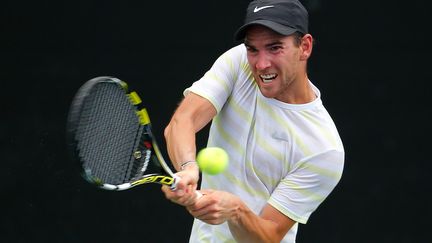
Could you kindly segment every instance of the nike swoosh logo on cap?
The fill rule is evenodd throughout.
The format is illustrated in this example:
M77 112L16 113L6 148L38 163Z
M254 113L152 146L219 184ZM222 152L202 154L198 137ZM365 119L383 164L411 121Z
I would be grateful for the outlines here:
M258 7L256 6L254 10L254 14L255 13L261 10L268 8L275 7L273 5L269 5L269 6Z

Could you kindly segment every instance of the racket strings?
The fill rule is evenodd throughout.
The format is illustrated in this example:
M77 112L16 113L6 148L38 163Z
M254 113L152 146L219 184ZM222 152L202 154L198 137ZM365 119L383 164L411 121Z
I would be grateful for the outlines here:
M140 128L137 117L133 106L125 95L125 91L117 85L112 83L98 83L85 100L77 133L79 155L85 163L87 174L91 175L91 179L104 183L116 185L129 181L134 175L136 169L133 165L135 160L132 155L137 148L138 144L137 139L137 130Z
M126 179L129 181L134 181L140 178L143 173L142 169L144 165L143 161L145 160L145 154L142 154L145 150L142 145L142 141L143 133L145 132L145 128L144 126L140 126L138 131L134 140L135 142L133 149L130 153L131 154L135 156L135 152L139 151L140 155L138 159L138 157L134 157L131 163L130 164L130 176Z

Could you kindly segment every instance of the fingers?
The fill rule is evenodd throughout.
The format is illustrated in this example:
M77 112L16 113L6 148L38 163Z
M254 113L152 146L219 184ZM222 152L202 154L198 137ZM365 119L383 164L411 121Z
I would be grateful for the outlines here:
M200 195L199 193L196 193L197 184L199 179L199 174L198 170L193 168L189 168L189 169L181 171L175 174L175 183L173 188L163 185L161 189L164 193L166 198L171 201L177 204L184 206L189 206L194 204L197 200Z
M196 218L203 220L204 219L209 219L210 216L212 212L216 211L215 208L217 205L214 204L214 200L211 199L211 197L207 197L207 195L202 193L203 192L199 192L201 195L196 201L195 203L190 205L191 206L187 206L187 210L188 210L190 214Z
M199 191L204 195L196 203L188 207L187 208L190 214L204 222L210 224L220 224L224 222L235 214L236 202L239 198L228 193L220 191L206 190Z
M217 225L225 222L226 220L222 212L218 209L217 205L215 205L211 202L207 200L204 199L200 204L197 203L189 207L187 207L189 213L196 218L208 224ZM199 205L202 207L197 208L197 205Z
M179 183L178 181L178 186L189 185L197 185L199 178L199 173L198 175L195 171L189 170L187 171L183 171L176 173L177 178L178 176Z
M174 203L184 206L189 206L193 205L197 201L198 195L196 192L195 188L191 185L187 185L182 187L178 187L178 189L174 190L173 190L169 187L165 185L164 184L161 189L165 195L166 198Z

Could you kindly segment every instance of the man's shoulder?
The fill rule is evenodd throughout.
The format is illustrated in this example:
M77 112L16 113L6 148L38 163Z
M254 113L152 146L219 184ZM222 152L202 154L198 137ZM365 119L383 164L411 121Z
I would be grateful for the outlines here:
M224 55L226 55L238 57L246 57L246 48L244 44L242 43L232 47L225 52Z

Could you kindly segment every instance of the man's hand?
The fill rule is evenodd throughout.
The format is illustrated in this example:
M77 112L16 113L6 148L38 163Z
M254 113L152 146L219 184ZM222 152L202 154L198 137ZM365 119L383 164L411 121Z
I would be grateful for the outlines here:
M228 220L236 214L240 200L237 196L223 191L205 190L201 190L203 197L194 204L187 206L188 211L196 218L206 223L214 225L221 224Z
M227 222L230 230L237 242L245 242L249 243L256 242L280 242L287 232L295 223L295 221L286 216L268 204L265 205L260 215L257 215L250 210L238 196L224 191L206 190L201 190L202 196L196 203L186 207L191 214L196 218L208 224L217 225Z
M180 205L185 206L189 206L194 204L197 199L196 189L199 178L199 173L198 168L195 164L195 166L189 166L185 168L186 169L175 174L180 178L177 185L176 189L172 190L169 186L163 185L162 190L164 193L166 198L171 201Z

